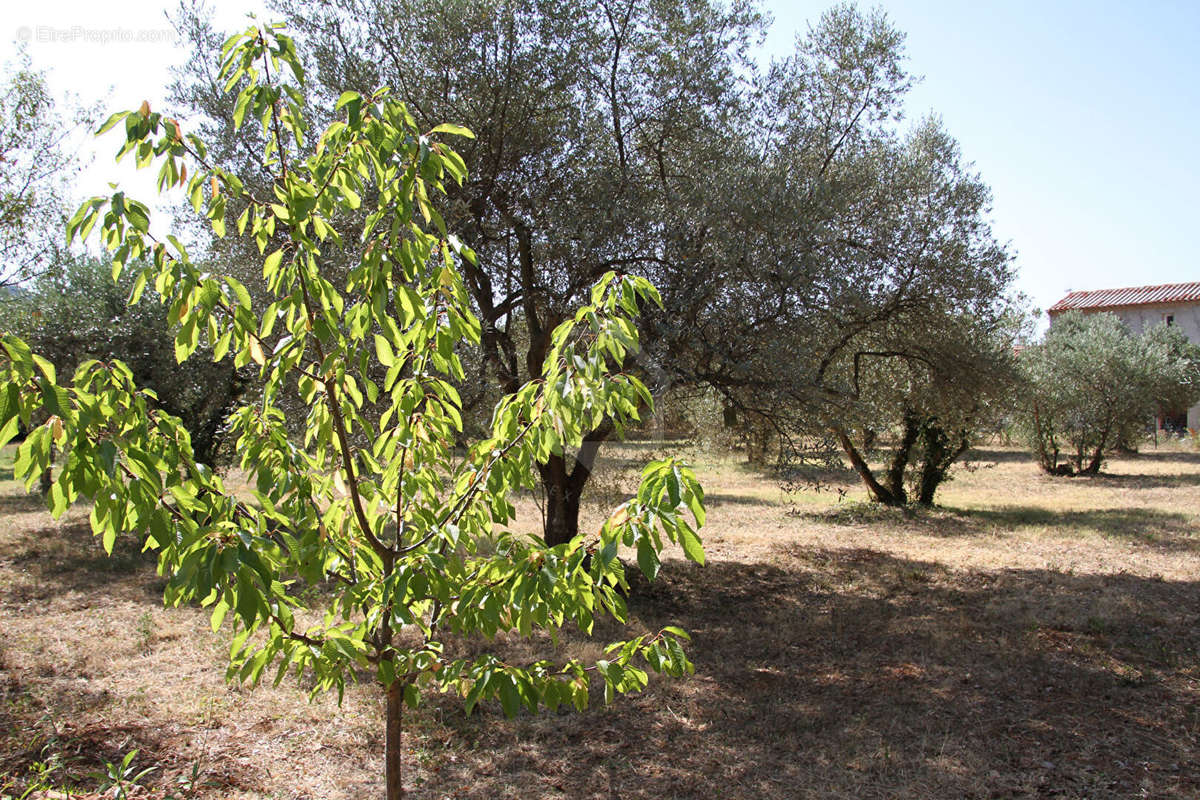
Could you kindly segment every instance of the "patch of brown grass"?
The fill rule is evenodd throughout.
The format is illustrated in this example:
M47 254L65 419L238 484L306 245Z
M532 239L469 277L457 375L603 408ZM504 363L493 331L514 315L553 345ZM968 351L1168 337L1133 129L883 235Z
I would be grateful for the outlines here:
M656 585L636 581L630 605L635 630L676 623L692 631L696 676L680 681L652 679L649 691L582 714L525 715L508 722L491 706L468 718L449 699L435 698L408 719L406 769L414 798L800 798L1195 797L1200 795L1200 457L1176 450L1115 459L1109 476L1047 479L1017 450L995 449L975 454L976 469L960 472L931 511L907 513L867 506L860 488L847 481L838 492L786 497L773 480L724 458L697 458L710 501L707 568L669 561ZM167 790L197 767L202 784L192 796L210 798L347 798L381 795L381 705L371 686L350 690L342 709L326 698L311 704L297 687L246 689L223 684L224 644L197 609L163 610L160 578L134 547L106 559L88 533L82 508L56 524L10 485L0 504L0 775L22 780L34 760L61 759L60 782L95 787L88 773L136 746L141 764L160 767L146 782ZM630 452L615 451L605 465L619 495ZM568 634L561 651L596 655L598 643ZM542 640L499 644L516 657L550 644ZM531 530L539 520L532 500L520 506ZM598 525L604 511L589 507L584 524Z

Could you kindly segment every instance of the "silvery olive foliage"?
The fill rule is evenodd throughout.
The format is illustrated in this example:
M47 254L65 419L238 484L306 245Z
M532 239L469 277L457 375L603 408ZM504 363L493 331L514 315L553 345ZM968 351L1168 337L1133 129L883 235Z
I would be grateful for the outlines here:
M1084 314L1073 310L1057 317L1041 342L1021 352L1020 364L1029 388L1021 404L1020 422L1023 434L1043 470L1051 474L1095 474L1101 470L1107 452L1139 439L1156 414L1190 406L1200 398L1200 347L1187 341L1180 329L1164 324L1149 329L1138 337L1115 315L1110 313Z

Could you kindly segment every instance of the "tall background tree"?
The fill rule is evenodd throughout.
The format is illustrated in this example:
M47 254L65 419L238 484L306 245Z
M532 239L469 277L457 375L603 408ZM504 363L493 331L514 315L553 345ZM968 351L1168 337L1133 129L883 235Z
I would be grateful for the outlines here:
M752 69L745 50L761 29L761 17L745 4L726 7L700 0L685 3L521 1L500 3L417 0L413 2L359 2L337 7L285 1L279 4L311 54L312 91L328 106L345 91L389 83L423 126L452 118L477 134L461 151L471 180L451 189L445 225L476 253L476 262L465 266L466 286L482 323L482 358L468 368L482 379L470 383L506 393L542 371L551 332L585 296L596 277L610 270L650 273L648 265L664 257L664 210L725 159L731 127L751 109L739 75ZM580 496L601 442L615 432L612 420L601 420L576 451L552 455L539 467L546 508L545 536L548 543L568 542L577 531ZM177 96L216 120L224 109L211 62L200 58L180 77ZM213 128L214 157L235 164L247 151L247 139ZM194 13L181 21L201 53L211 54L216 35ZM351 228L359 222L351 216L343 222Z
M1012 278L1008 256L987 228L988 189L963 161L952 138L932 119L903 132L900 112L911 79L903 67L903 37L879 11L867 14L842 4L823 15L789 57L760 70L749 50L764 32L764 19L751 4L695 0L673 4L643 0L364 0L337 7L277 0L307 48L317 105L330 108L343 92L389 83L423 125L454 118L478 134L461 152L471 179L451 191L444 224L478 255L463 276L482 324L482 353L462 387L467 405L510 390L541 370L551 332L599 274L615 269L647 276L663 291L664 311L640 316L646 344L637 364L652 386L714 387L735 414L788 436L831 435L861 417L856 374L928 357L925 342L964 316L992 328ZM178 78L176 99L214 120L206 131L218 163L244 163L258 133L234 135L213 58L219 37L195 8L179 20L199 54ZM580 499L599 447L615 432L611 421L601 420L576 451L553 455L540 468L547 542L568 541L577 531ZM350 232L363 221L352 212L335 223Z
M795 57L775 65L765 80L772 113L759 126L763 132L716 186L735 197L715 216L687 215L703 221L685 243L696 255L678 259L679 279L658 279L671 292L666 304L686 311L663 319L663 334L685 378L709 383L723 393L732 416L775 434L782 455L808 451L814 440L832 439L855 465L875 499L895 504L908 499L902 485L877 482L861 451L881 442L905 443L909 409L880 395L929 396L935 384L1003 388L995 379L1010 372L1003 336L1013 312L1011 256L990 234L990 191L936 119L923 120L904 133L899 127L903 96L911 82L903 68L902 37L880 13L866 15L843 5L828 12L797 47ZM965 419L998 399L991 391L975 399L965 390L953 415L944 404L935 417ZM946 461L939 456L921 494L930 502Z
M0 87L0 286L12 285L42 272L64 256L62 229L67 215L69 181L78 172L79 162L70 145L72 134L79 131L88 114L80 109L69 109L54 98L47 85L45 75L34 68L27 52L20 49L14 63L6 64Z

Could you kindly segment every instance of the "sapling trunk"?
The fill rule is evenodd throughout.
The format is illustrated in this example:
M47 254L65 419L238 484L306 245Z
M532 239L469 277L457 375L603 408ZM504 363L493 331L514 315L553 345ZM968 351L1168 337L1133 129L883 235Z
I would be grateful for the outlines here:
M400 800L404 797L402 761L402 737L405 684L402 680L396 679L386 689L385 755L386 795L387 800Z

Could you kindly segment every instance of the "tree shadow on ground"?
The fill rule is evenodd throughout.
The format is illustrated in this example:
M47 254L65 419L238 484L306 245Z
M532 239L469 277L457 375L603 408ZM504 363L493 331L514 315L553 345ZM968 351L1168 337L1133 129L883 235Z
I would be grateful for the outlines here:
M155 557L153 553L143 552L139 542L130 537L120 537L115 541L112 555L106 554L98 538L94 536L87 521L78 520L60 524L48 524L19 532L5 548L5 558L26 580L15 580L0 587L0 601L16 604L33 600L45 600L70 592L89 593L109 584L132 581L145 587L135 593L162 604L162 581L153 575Z
M823 524L851 526L888 525L917 534L950 538L989 535L1029 527L1053 528L1062 535L1079 536L1094 532L1106 537L1132 542L1167 551L1191 552L1200 551L1200 527L1193 515L1150 508L1132 507L1110 509L1060 510L1031 505L1011 505L980 509L972 509L941 506L928 509L909 507L896 508L869 502L853 502L826 509L788 512L793 517Z
M1200 530L1193 515L1139 507L1079 510L1055 510L1037 506L1010 505L984 509L947 509L969 523L963 533L979 533L989 529L1010 530L1031 526L1052 528L1064 535L1075 536L1094 530L1106 537L1137 543L1167 551L1200 551ZM954 525L941 525L951 534Z
M696 675L683 681L653 679L648 691L581 714L541 714L506 722L493 704L464 717L459 700L439 698L409 719L409 766L413 800L443 798L870 798L1125 797L1195 798L1200 786L1200 581L1172 582L1128 575L1071 575L1052 570L952 570L931 561L901 558L876 550L787 546L778 548L771 563L714 562L704 568L668 561L657 584L634 580L629 603L634 625L650 631L674 623L692 631ZM54 720L69 719L71 707L112 701L56 675L43 676L26 669L20 684L0 676L0 731L21 731L22 743L0 756L0 771L22 772L52 744L82 775L138 746L147 762L183 769L182 751L160 736L162 719L130 715L98 725L38 729L22 697L55 704ZM29 533L6 550L6 558L52 585L85 590L122 577L104 570L110 563L83 521ZM947 528L1048 524L1019 505L1008 509L935 513ZM254 766L242 758L220 766L222 790L254 791ZM598 651L596 644L568 633L563 652ZM1120 516L1085 520L1119 527ZM132 565L135 584L153 571ZM51 539L61 542L62 552L42 552Z
M1168 474L1124 474L1103 472L1093 476L1085 476L1074 480L1086 480L1104 488L1137 489L1172 488L1200 486L1200 473Z
M1200 452L1169 449L1154 450L1150 449L1144 449L1134 453L1122 454L1119 458L1140 461L1162 463L1179 462L1196 465L1200 465Z
M37 491L28 493L10 493L0 494L0 514L7 514L30 513L39 511L46 512L46 502Z
M54 786L74 789L66 793L34 793L30 798L98 798L105 795L89 793L79 787L97 787L109 764L119 764L128 753L138 751L133 764L135 772L150 765L154 772L138 783L143 787L162 785L164 772L188 775L188 768L197 762L180 748L181 740L191 738L186 733L181 737L175 720L164 726L163 721L138 715L112 720L89 718L82 722L70 711L111 705L115 701L109 690L73 685L68 693L49 689L54 677L39 675L25 682L5 673L0 662L0 790L20 789L38 777L38 764L55 766L46 779ZM244 760L229 763L205 764L204 781L228 794L230 790L255 791L257 777ZM177 795L127 787L130 797L172 797ZM41 714L30 715L28 707L32 703L42 708Z
M1193 465L1200 465L1200 452L1195 452L1176 449L1145 449L1135 452L1110 453L1109 456L1120 460L1139 461L1154 463L1177 463ZM967 462L1026 463L1032 465L1037 464L1032 452L1022 448L1005 448L981 447L970 449L963 460Z
M1007 463L1027 463L1031 465L1037 463L1030 451L1019 449L972 448L964 456L963 461L970 463L984 462Z
M19 737L0 736L5 749L0 754L0 788L10 788L4 782L5 777L19 786L36 773L32 766L37 763L56 765L51 777L55 785L64 786L96 785L95 773L103 774L104 763L119 763L128 749L141 748L141 757L137 763L141 766L152 763L159 739L155 726L147 724L116 724L104 726L79 726L72 724L69 717L53 700L48 704L39 695L47 687L39 685L28 686L0 670L0 731L20 733ZM108 692L83 686L72 686L68 703L75 707L106 704L112 700ZM30 703L43 707L43 713L33 723L24 712Z
M780 566L718 562L701 569L671 562L658 584L636 586L629 607L648 629L675 623L692 630L696 676L684 681L654 680L648 692L581 715L545 714L504 723L494 707L466 719L448 703L442 710L457 742L471 747L425 781L413 797L794 798L1194 797L1200 789L1200 713L1194 676L1200 667L1199 582L1173 583L1130 576L1073 576L1046 570L960 571L871 551L793 547L780 551Z
M726 505L759 506L757 507L773 506L778 504L769 499L753 495L716 492L714 493L706 493L704 497L706 507L710 508Z

